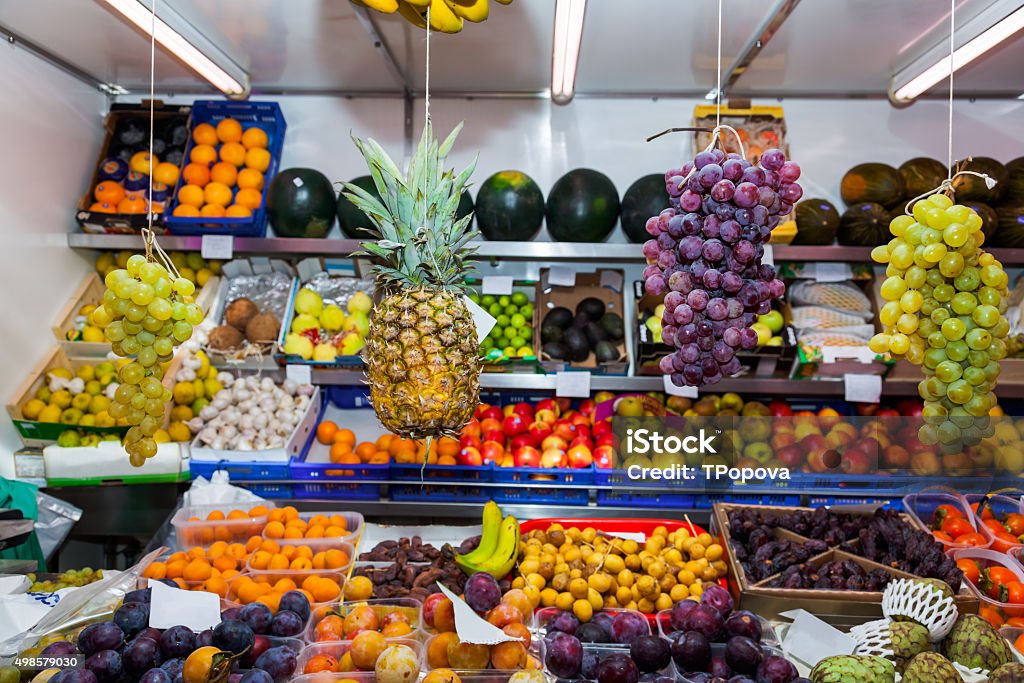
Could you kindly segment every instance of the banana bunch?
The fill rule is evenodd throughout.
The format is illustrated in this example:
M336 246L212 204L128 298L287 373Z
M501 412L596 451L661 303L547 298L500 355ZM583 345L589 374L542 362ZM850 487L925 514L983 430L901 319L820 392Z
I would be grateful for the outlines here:
M518 557L520 539L519 522L512 516L503 517L500 507L492 500L485 505L482 517L482 534L479 546L469 553L454 556L459 567L468 575L485 571L499 581L511 572Z
M462 30L464 21L477 23L485 21L489 15L489 0L350 0L358 6L365 7L386 14L393 14L397 12L410 23L420 28L426 28L429 20L430 29L446 33L457 33ZM511 4L512 0L495 0L504 5Z

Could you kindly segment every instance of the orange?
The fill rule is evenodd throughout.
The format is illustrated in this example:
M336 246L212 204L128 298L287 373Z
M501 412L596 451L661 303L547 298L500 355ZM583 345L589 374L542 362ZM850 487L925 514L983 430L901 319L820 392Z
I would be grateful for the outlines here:
M162 562L152 562L142 574L143 577L158 580L166 577L166 565Z
M341 443L334 443L329 450L329 457L332 462L342 462L341 458L346 455L351 453L351 445L343 442ZM359 462L358 457L355 462Z
M254 210L259 208L262 203L262 195L260 191L252 188L239 189L235 199L235 203L249 208Z
M211 577L202 584L202 590L207 592L214 593L223 598L226 597L228 588L227 584L223 578L219 577Z
M340 594L340 588L335 580L328 578L319 578L313 585L310 591L314 597L314 601L320 603L326 602L336 599Z
M249 517L257 517L262 516L268 514L269 510L265 505L258 505L251 508L248 512Z
M245 165L246 157L246 150L239 142L227 142L221 146L219 153L219 157L222 162L226 162L232 164L237 167L241 167ZM263 171L267 169L256 169Z
M350 451L346 451L336 462L339 464L360 464L361 460L355 454ZM348 476L352 476L351 474Z
M201 560L197 559L188 563L185 567L181 577L187 581L204 581L210 578L212 571L208 562L205 559Z
M151 158L149 151L141 151L133 154L129 161L129 166L131 171L142 174L151 175L153 164L159 161L155 156Z
M172 186L176 184L179 176L179 170L177 166L168 162L160 162L153 171L153 180L158 183L161 183Z
M254 535L249 538L245 545L245 550L248 554L260 548L264 540L258 535Z
M289 539L299 539L303 538L303 532L300 527L294 526L290 526L285 529L284 538Z
M203 188L197 185L185 184L178 192L178 200L180 204L193 206L197 209L204 204L204 192Z
M335 443L347 443L353 448L355 448L356 440L355 434L351 429L345 428L339 428L336 433L334 439Z
M196 163L188 163L181 174L186 183L196 185L203 188L210 180L210 170L207 165Z
M194 206L189 204L179 204L173 212L173 216L186 217L200 217L200 210Z
M359 456L362 461L368 461L370 457L376 453L376 446L371 442L363 442L355 449L355 453Z
M273 522L269 522L264 530L265 535L270 538L282 538L284 535L284 525L278 521Z
M116 205L103 202L95 202L89 206L89 211L100 213L116 213L117 211Z
M316 436L319 441L324 444L330 444L334 442L334 439L338 430L336 423L329 421L325 421L318 424L316 431Z
M267 539L262 542L260 549L264 550L272 554L275 554L281 551L280 544L273 540Z
M210 182L204 189L204 201L208 204L216 204L223 208L232 202L232 191L228 186L222 183L214 182Z
M244 156L244 164L247 168L251 168L262 172L266 172L270 164L271 156L267 150L260 148L252 148L247 151Z
M252 212L248 207L240 206L236 204L233 204L226 209L225 216L235 218L248 218L252 216Z
M222 161L214 164L210 172L210 176L213 181L221 183L229 187L234 186L236 182L238 173L237 168L231 164Z
M298 557L293 559L288 568L289 570L304 571L312 569L312 563L308 558Z
M100 183L95 187L94 196L97 201L115 205L125 198L125 191L121 184L113 181L105 181Z
M459 452L460 448L459 441L449 437L440 437L438 444L438 451L439 455L455 456Z
M327 568L332 569L339 569L345 566L349 563L349 557L345 552L339 549L331 549L325 552L325 563Z
M286 577L278 580L273 586L274 590L283 593L297 589L297 586L294 580Z
M200 210L201 217L219 218L224 217L226 213L224 207L216 204L205 204Z
M243 134L241 124L236 120L230 117L222 120L216 125L216 136L221 142L226 143L237 142L242 139Z
M200 144L193 147L190 153L189 160L194 163L208 165L216 162L218 157L216 149L209 145L204 145Z
M439 456L437 463L439 465L456 465L456 459L450 456Z
M268 138L266 132L257 127L253 126L246 129L241 137L241 141L244 147L248 149L257 148L266 148L268 144Z
M395 437L395 435L388 433L380 436L375 442L378 449L389 449L391 442Z
M388 464L390 461L390 454L386 451L379 451L367 461L367 464Z
M268 566L268 569L276 570L287 569L289 568L289 562L287 557L282 554L277 554L272 557Z
M210 123L200 123L193 129L193 140L196 144L207 145L215 145L219 142L216 130Z
M254 552L249 560L249 564L253 569L262 570L267 569L273 557L277 555L272 555L269 552L262 550Z
M264 177L262 173L254 169L248 168L243 168L237 172L237 186L242 189L250 188L262 190L264 183Z
M140 197L126 197L118 203L117 207L118 213L129 214L135 214L146 213L148 206L146 200Z

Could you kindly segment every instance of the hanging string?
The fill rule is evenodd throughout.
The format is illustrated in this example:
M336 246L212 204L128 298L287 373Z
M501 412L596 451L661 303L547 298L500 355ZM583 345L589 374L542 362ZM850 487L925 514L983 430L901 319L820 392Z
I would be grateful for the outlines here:
M154 213L152 205L153 190L154 152L154 121L155 115L154 111L155 87L155 39L156 17L156 0L151 0L150 57L149 130L149 164L150 170L148 183L147 212L148 233L153 234ZM151 258L151 248L147 243L147 259Z
M952 190L955 179L960 176L972 175L983 179L987 188L992 189L998 183L995 179L986 174L968 170L961 170L954 173L937 187L922 194L908 201L905 207L905 211L906 215L913 215L911 208L913 204L920 200L937 193L946 192Z
M954 50L955 22L955 14L956 0L951 0L950 29L949 52L949 82L948 105L948 145L947 156L948 180L952 180L954 172L953 169L953 88L954 70L953 66Z
M424 106L424 127L429 122L430 90L430 36L431 32L430 28L430 7L428 4L426 15L426 45L425 68Z
M718 0L717 50L716 87L716 130L720 127L721 111L721 99L722 93L721 88L722 66L722 24L723 0Z

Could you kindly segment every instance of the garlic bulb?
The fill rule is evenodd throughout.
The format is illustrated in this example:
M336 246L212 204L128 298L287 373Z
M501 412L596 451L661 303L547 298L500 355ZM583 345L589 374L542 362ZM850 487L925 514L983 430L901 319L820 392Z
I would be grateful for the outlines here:
M213 405L208 405L203 407L200 411L199 416L202 420L206 421L210 421L217 417L220 412L218 408Z
M286 394L290 395L294 395L297 390L299 385L294 379L288 378L282 383L282 388Z
M217 374L216 379L222 386L226 387L230 387L234 381L234 376L230 373L222 371Z
M267 393L273 392L275 388L275 384L273 380L269 377L265 377L260 381L259 388L262 392Z

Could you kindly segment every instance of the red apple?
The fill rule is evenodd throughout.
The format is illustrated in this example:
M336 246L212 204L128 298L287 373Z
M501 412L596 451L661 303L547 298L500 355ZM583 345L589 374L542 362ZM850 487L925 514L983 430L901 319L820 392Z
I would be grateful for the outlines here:
M817 447L808 452L807 459L807 464L811 471L819 473L834 471L841 463L841 457L836 450L825 447Z
M528 420L526 421L531 423L534 413L534 408L529 403L521 402L514 405L513 410L516 413L521 415Z
M481 452L478 448L470 446L462 448L455 458L458 465L467 466L479 466L483 464L483 458Z
M542 453L541 460L541 466L545 468L565 468L567 461L566 453L563 449L551 448L546 450Z
M513 436L524 433L528 430L529 422L521 415L517 413L512 413L504 419L502 425L505 434L509 436Z
M910 455L905 447L898 445L891 445L884 450L881 460L881 467L888 469L907 469L910 465Z
M484 462L499 462L504 455L505 449L501 443L494 441L485 441L481 447L480 452L483 458Z
M551 449L558 449L565 450L568 446L568 442L560 436L554 435L550 435L541 442L541 450L544 451Z
M555 410L547 409L538 409L533 416L536 421L541 421L549 424L553 424L558 420L558 415Z
M569 467L576 468L588 467L593 461L593 456L590 448L582 445L578 445L570 448L566 454Z
M577 436L584 436L591 439L592 433L590 422L589 423L576 425L576 432Z
M562 397L558 397L554 399L555 404L558 406L560 414L563 414L571 408L571 399Z
M607 391L600 391L595 394L593 399L595 404L599 404L607 401L615 399L615 394L611 392Z
M434 628L434 615L437 605L447 598L441 593L433 593L424 600L422 607L422 622L430 628Z
M484 419L484 414L491 406L485 403L480 403L477 407L474 412L474 418L478 420L478 421Z
M462 435L481 437L482 430L480 421L474 418L469 421L463 428L461 432Z
M799 446L802 451L809 454L812 451L817 449L826 450L829 448L825 437L819 434L809 434L799 441Z
M534 439L537 443L541 443L546 438L552 434L552 428L550 424L541 420L537 420L529 425L528 432Z
M914 417L922 417L923 403L919 400L907 400L905 401L901 401L896 407L899 414L903 416Z
M825 437L829 447L839 449L853 442L855 438L856 434L851 434L850 431L832 428Z
M502 410L495 406L491 406L482 413L481 423L486 419L491 419L499 422L504 419L504 414Z
M500 429L496 430L485 430L483 437L483 441L495 441L501 444L504 444L506 440L506 436L504 431Z
M514 437L509 441L508 450L513 451L521 447L528 446L536 447L539 443L528 433L523 433Z
M610 445L599 445L593 452L593 458L597 467L605 469L609 469L614 467L615 459L615 453L613 449Z
M543 399L537 403L535 407L535 411L547 410L555 413L556 420L561 409L554 399Z
M891 408L880 408L875 414L876 417L899 417L900 413L896 410Z
M875 459L859 448L847 448L842 455L840 466L843 471L849 474L866 474L874 469Z
M773 450L777 452L783 447L795 444L796 440L792 432L781 432L773 435L770 440L770 444Z
M591 430L594 437L597 438L605 434L612 432L612 425L610 419L606 419L594 423Z
M517 467L529 467L533 468L540 467L541 459L541 454L539 450L531 446L525 446L518 449L514 452L514 465Z
M561 437L567 442L571 441L576 435L576 428L572 423L564 419L561 419L554 424L554 434Z
M789 468L795 468L800 466L805 460L804 455L800 448L793 443L788 445L784 445L775 449L775 457L785 466Z
M569 449L579 446L585 447L589 449L593 446L591 439L583 436L578 436L569 443Z
M778 400L769 403L768 407L772 416L780 417L793 416L793 411L787 402Z
M589 416L593 414L596 406L595 400L591 399L585 399L580 403L579 407L579 411L585 415Z
M471 447L479 448L482 444L482 439L477 435L464 435L461 436L459 441L462 448Z
M491 418L485 418L480 422L481 428L481 436L490 432L502 431L502 421Z
M607 445L613 448L617 445L616 442L617 440L615 435L611 433L607 433L597 437L596 444L598 447Z

